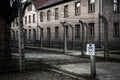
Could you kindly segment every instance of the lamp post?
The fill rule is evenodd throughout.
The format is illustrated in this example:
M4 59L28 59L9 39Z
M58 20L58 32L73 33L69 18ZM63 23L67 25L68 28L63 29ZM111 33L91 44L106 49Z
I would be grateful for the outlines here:
M18 12L19 22L19 26L18 30L19 30L18 36L19 40L19 68L20 72L24 72L25 68L25 62L24 58L25 60L24 51L24 34L23 21L23 11L24 5L22 4L24 4L26 0L17 0L18 8Z

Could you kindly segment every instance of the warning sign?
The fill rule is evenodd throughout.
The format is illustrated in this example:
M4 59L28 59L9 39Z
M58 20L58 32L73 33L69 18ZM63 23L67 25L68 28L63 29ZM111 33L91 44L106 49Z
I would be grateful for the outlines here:
M95 44L87 44L87 55L95 55Z

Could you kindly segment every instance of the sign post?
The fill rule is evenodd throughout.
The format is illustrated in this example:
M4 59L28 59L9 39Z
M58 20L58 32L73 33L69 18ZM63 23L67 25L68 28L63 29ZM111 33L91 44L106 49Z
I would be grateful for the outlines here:
M91 77L94 78L96 77L96 71L95 58L95 44L87 44L87 55L90 55L91 62L90 66L91 70Z

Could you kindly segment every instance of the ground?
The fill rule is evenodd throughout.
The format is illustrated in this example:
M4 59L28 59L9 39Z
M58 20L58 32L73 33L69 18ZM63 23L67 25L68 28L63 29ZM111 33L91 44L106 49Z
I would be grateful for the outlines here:
M64 75L49 71L43 71L42 69L42 71L38 69L36 70L34 70L28 71L24 73L15 72L11 72L7 73L9 72L5 73L1 73L0 76L0 80L77 80L77 79L70 77Z
M77 51L68 52L67 54L59 52L60 51L55 52L47 51L43 52L45 51L36 50L30 49L32 50L26 50L25 53L25 60L28 60L27 64L29 63L31 65L27 65L27 69L36 66L40 66L39 69L47 69L47 71L42 70L34 71L30 71L23 74L12 72L13 73L2 74L0 77L0 78L5 78L0 80L8 80L8 79L9 78L5 76L9 76L10 80L14 80L14 79L17 75L18 79L25 78L22 80L78 80L76 79L83 80L120 80L120 57L119 52L117 53L110 53L110 58L107 60L104 59L104 56L103 51L97 52L96 53L96 71L97 75L95 79L91 78L90 75L91 70L90 69L90 60L89 56L80 56L81 51L75 52ZM18 58L19 54L18 53L14 53L12 54L14 59ZM67 73L67 77L66 75ZM61 74L58 74L59 73ZM70 76L71 75L73 76Z

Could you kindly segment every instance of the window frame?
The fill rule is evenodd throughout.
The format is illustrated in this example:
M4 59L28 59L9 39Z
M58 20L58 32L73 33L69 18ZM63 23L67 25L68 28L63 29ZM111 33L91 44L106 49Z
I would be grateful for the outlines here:
M79 1L77 2L75 2L75 16L76 16L80 15L81 11L81 2ZM80 4L80 6L78 8L77 5L79 2ZM79 10L78 11L78 9L79 9Z
M59 8L55 8L55 19L59 19Z
M68 10L69 5L65 5L64 8L64 18L68 18L69 16L69 8Z
M95 6L96 0L93 2L95 3L90 3L91 0L88 0L88 13L94 13L95 11Z
M25 16L25 24L27 24L27 16Z
M29 29L29 41L32 37L31 36L31 31L33 30Z
M40 22L43 22L44 21L43 16L44 12L40 12Z
M117 37L116 38L120 36L120 29L118 21L117 23L116 21L113 25L113 37Z
M118 13L119 11L119 0L115 0L118 1L116 2L113 0L113 11L114 13ZM117 9L115 9L115 4L117 7Z
M47 21L50 21L51 19L51 11L49 10L47 10Z
M57 25L55 28L55 38L59 38L59 27Z
M80 35L81 31L80 32L81 28L80 30L80 24L76 24L75 27L75 37L76 39L80 39ZM78 29L78 27L79 27L79 28Z
M29 23L31 23L31 15L29 15Z
M90 23L88 24L89 28L89 37L90 37L94 38L95 36L95 23Z
M33 14L33 23L37 22L35 20L35 16L37 15Z
M49 27L47 27L47 39L50 39L51 33L51 28Z

